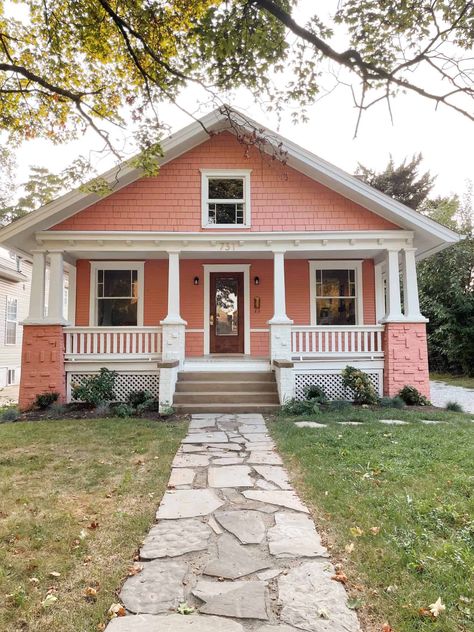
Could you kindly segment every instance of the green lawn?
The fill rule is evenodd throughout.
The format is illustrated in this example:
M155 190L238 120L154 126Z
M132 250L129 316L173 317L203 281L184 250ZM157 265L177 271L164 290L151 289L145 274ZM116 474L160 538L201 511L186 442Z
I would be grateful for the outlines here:
M184 423L169 424L139 419L100 419L75 421L20 422L0 425L0 630L38 632L95 632L105 621L105 613L116 600L115 591L127 573L139 544L149 529L169 476L170 464L186 428ZM87 588L97 590L96 597L85 597ZM58 598L48 606L44 601L48 594Z
M329 425L323 429L297 428L291 420L277 420L270 428L297 488L314 512L315 520L331 547L333 559L340 562L348 578L348 588L367 631L380 632L387 621L395 632L466 632L474 629L474 426L469 415L427 411L422 413L382 408L379 412L351 409L344 413L323 414L313 419ZM447 609L434 621L425 609L440 597ZM381 418L405 419L414 422L409 426L386 426L375 421ZM447 422L437 426L423 426L418 419L438 419ZM366 425L358 427L339 425L336 421L363 420Z
M433 380L440 381L456 386L467 388L474 389L474 377L462 376L457 376L449 374L439 373L430 373L430 379Z

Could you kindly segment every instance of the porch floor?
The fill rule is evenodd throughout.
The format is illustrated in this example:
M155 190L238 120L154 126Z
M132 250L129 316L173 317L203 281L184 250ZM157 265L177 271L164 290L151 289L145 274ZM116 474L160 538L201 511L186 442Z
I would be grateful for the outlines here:
M270 358L260 358L242 354L211 354L198 357L186 357L184 363L183 371L220 371L271 371L271 367Z

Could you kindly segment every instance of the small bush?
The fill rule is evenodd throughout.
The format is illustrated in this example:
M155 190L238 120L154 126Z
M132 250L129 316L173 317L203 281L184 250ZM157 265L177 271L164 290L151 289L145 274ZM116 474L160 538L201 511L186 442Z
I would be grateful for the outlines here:
M407 405L412 406L416 405L419 406L425 406L430 404L429 400L423 395L414 387L409 385L405 385L400 391L398 395Z
M404 408L406 405L404 401L401 397L397 396L392 398L388 397L382 397L380 400L379 404L381 407L388 408L398 408L396 409Z
M38 408L42 409L46 409L59 399L59 392L45 392L36 395L35 404Z
M331 400L326 404L325 409L330 412L337 412L347 410L353 406L352 402L348 400Z
M317 385L313 384L305 387L304 392L305 399L322 403L326 402L328 398L327 397L323 389Z
M461 413L464 412L463 407L457 402L453 401L449 401L446 405L445 407L448 411Z
M347 365L342 372L342 378L344 387L348 388L354 393L354 403L362 405L373 405L378 403L378 396L374 387L368 375L359 369Z
M312 415L320 413L320 404L312 400L301 400L294 398L288 400L281 406L280 411L281 416L289 416Z
M95 411L98 417L104 417L110 414L110 407L108 403L106 402L101 402L96 406Z
M144 390L140 390L136 391L131 391L127 398L127 402L131 407L136 408L150 401L150 400L154 400L154 397L150 391Z
M2 411L0 419L4 422L10 422L17 421L20 417L20 413L17 407L15 406L11 406Z
M117 417L124 418L131 417L134 413L134 409L129 405L125 403L120 403L113 407L113 412Z
M170 416L174 414L175 410L172 405L170 405L166 403L164 403L161 408L160 412L161 416Z
M67 409L67 406L58 402L53 402L49 408L49 416L55 419L59 419L59 418L63 417Z
M101 368L99 374L90 377L85 380L79 385L73 386L72 395L73 399L85 402L96 407L101 403L113 401L116 397L114 391L115 382L117 374L115 371L111 371L105 368Z

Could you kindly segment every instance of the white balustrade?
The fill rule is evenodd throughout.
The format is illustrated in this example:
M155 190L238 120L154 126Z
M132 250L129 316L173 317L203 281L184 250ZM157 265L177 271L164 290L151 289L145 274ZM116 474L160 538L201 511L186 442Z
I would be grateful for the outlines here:
M132 357L133 359L159 357L161 353L161 327L66 327L64 331L65 339L65 356L66 360L113 357L126 359Z
M383 357L383 326L353 326L349 327L339 326L292 326L292 356L307 357L311 356L335 358L340 357Z

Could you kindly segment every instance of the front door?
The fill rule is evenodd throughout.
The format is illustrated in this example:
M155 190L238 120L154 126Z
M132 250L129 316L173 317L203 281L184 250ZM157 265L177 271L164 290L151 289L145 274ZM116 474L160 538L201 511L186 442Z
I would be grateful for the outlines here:
M242 272L216 272L210 274L210 353L244 353L244 316L243 293L244 276Z

